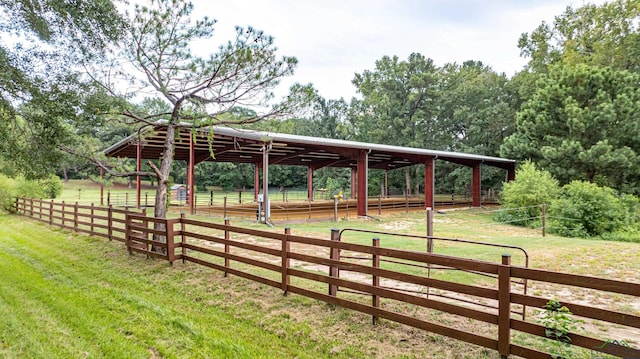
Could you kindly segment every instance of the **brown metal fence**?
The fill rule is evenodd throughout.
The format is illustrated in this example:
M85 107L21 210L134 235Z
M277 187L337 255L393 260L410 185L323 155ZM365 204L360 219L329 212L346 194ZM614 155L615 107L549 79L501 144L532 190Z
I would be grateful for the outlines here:
M533 348L512 341L517 332L531 337L546 338L546 328L533 320L518 319L512 316L512 306L518 305L543 309L551 299L512 291L513 280L526 280L592 290L597 298L614 293L618 301L625 297L634 300L640 297L640 284L608 279L528 268L511 264L509 255L503 256L500 263L461 258L429 253L380 247L374 239L371 245L341 242L339 229L332 230L330 239L320 239L293 235L290 230L278 233L232 226L228 222L217 224L184 218L160 219L129 211L124 222L125 243L130 253L136 252L164 259L172 263L177 260L194 263L281 289L285 294L294 293L371 315L374 321L382 318L498 351L501 356L515 355L526 358L551 358L550 354L543 352L539 347ZM66 228L105 236L103 232L112 233L108 238L119 239L113 232L120 232L122 227L107 228L95 225L100 221L110 226L120 226L122 222L107 218L119 212L109 209L21 199L16 202L16 209L20 214ZM495 276L497 282L492 286L479 286L426 277L425 273L413 273L396 269L393 262L400 262L453 268ZM562 302L574 315L601 323L640 330L640 316L583 304ZM640 350L629 346L628 342L595 337L594 332L587 335L572 333L568 335L571 346L625 358L640 358ZM490 300L497 303L496 309L427 298L426 293L399 290L408 287L434 288L481 301ZM484 323L491 328L485 332L472 332L437 322L420 313L424 310L433 310ZM354 263L341 259L341 251L371 258L372 262ZM340 276L343 270L357 275ZM354 295L341 289L368 295Z

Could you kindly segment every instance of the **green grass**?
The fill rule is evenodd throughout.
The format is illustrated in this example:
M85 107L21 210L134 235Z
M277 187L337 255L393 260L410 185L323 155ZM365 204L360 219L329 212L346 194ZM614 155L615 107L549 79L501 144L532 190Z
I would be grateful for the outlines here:
M166 262L147 260L139 256L128 257L122 244L51 230L44 226L18 217L2 215L0 221L0 355L5 358L79 358L83 357L126 358L166 357L171 358L271 358L294 357L304 358L327 357L335 344L330 338L316 339L310 337L311 329L307 323L279 318L277 325L264 325L256 303L250 301L238 306L229 304L226 291L217 290L215 281L231 281L218 276L213 278L209 275L193 276L193 266L168 267ZM346 346L337 357L365 357L360 351ZM281 332L297 334L282 336Z
M140 256L127 256L122 244L58 231L19 217L0 216L0 357L238 357L354 357L414 357L461 358L496 357L495 353L485 351L464 343L386 321L372 328L369 317L344 309L334 309L310 299L294 295L283 298L279 290L233 277L223 278L221 273L195 265L177 263L173 268L162 261L147 260ZM541 235L540 230L503 225L492 222L492 213L485 209L471 209L436 214L434 235L438 236L521 246L530 253L530 267L640 282L640 244ZM381 221L369 220L283 224L271 229L252 221L232 220L232 225L282 232L285 226L291 227L293 234L329 239L331 228L351 228L389 232L389 235L375 235L358 232L346 232L342 240L354 243L370 244L373 236L381 237L381 246L424 251L426 246L423 240L396 237L393 233L425 234L426 230L423 212L383 216ZM499 262L504 251L513 254L513 264L524 264L517 251L440 241L435 245L435 253ZM440 272L435 277L470 284L484 284L486 279L457 272ZM597 299L610 303L610 309L640 315L637 308L625 305L627 298L605 295ZM457 321L451 325L482 334L483 327L470 325L468 321ZM555 288L533 286L530 293L542 296ZM565 299L569 301L588 300L578 290ZM202 220L222 223L222 218L196 217ZM424 274L424 269L406 269L411 273ZM387 268L398 269L398 264L384 264Z

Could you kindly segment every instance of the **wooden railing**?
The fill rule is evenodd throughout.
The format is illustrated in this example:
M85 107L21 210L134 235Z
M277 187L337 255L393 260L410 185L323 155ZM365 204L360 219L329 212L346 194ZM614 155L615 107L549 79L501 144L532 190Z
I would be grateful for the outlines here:
M145 214L146 210L140 210L124 208L115 208L111 206L97 206L93 204L85 204L58 202L51 200L21 198L16 200L15 205L15 210L19 213L49 224L50 225L92 235L99 236L118 241L125 242L126 238L126 214Z
M381 247L373 241L372 245L340 242L339 230L333 230L329 239L321 239L293 235L288 228L282 233L231 226L227 220L223 225L185 218L163 219L149 217L139 213L126 213L125 243L130 253L139 253L164 259L172 263L177 260L194 263L278 288L285 294L294 293L371 315L374 322L382 318L494 350L504 357L515 355L526 358L551 358L544 350L555 341L548 339L546 345L541 339L533 347L525 346L521 338L547 338L545 328L529 315L527 321L512 316L512 306L517 305L543 309L551 299L512 291L512 280L523 280L544 285L563 285L593 291L593 295L601 300L611 295L609 306L624 300L637 300L640 296L640 284L608 279L528 268L510 264L510 256L503 256L499 263ZM105 215L96 215L108 210L22 199L16 202L16 209L20 214L74 230L90 228L88 233L104 235L91 229L99 221L105 221ZM633 342L624 338L603 338L594 333L569 333L571 348L581 347L589 351L627 358L640 358L640 350L628 346ZM640 316L590 305L561 301L575 316L606 325L614 324L637 332L640 328ZM413 272L403 269L418 263L461 269L495 276L495 283L478 285L426 277L425 273ZM477 305L433 299L420 291L406 288L430 288L481 301L494 301L498 310ZM441 312L479 322L485 330L467 330L428 319L427 313ZM371 257L373 262L353 263L340 258L342 251ZM87 220L87 210L95 216ZM64 224L66 218L74 225ZM349 276L339 274L348 270ZM111 220L106 223L121 223Z

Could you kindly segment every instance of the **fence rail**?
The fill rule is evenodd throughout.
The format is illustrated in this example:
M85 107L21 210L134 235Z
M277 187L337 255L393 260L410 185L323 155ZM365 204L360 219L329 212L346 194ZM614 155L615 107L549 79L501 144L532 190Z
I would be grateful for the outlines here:
M285 294L294 293L371 315L374 322L382 318L491 349L505 357L512 354L527 358L550 358L543 345L532 348L517 344L513 339L516 332L535 338L546 338L546 328L533 320L517 319L512 316L512 305L523 305L542 309L550 299L513 291L513 281L532 281L570 286L596 291L601 298L613 292L618 300L625 295L633 299L640 297L640 284L615 280L535 269L510 264L510 256L504 255L499 263L383 247L378 244L367 245L343 242L337 229L332 230L330 238L322 239L293 235L289 229L279 233L233 226L227 220L223 225L184 218L164 219L149 217L139 212L108 208L22 199L15 202L19 214L65 228L103 236L124 241L130 254L139 253L167 260L172 264L177 260L194 263L278 288ZM456 268L495 276L496 281L489 287L426 277L424 273L408 272L398 267L398 262ZM640 349L625 346L628 342L594 337L594 333L570 333L570 346L626 358L640 358ZM576 316L640 330L640 316L576 303L562 302ZM435 322L424 315L423 310L434 310L485 323L488 331L472 332ZM431 288L470 298L479 303L489 300L497 304L495 309L469 304L429 298L421 290L407 291L407 288ZM341 258L341 251L356 256L366 256L374 260L355 263ZM124 233L124 238L118 236L112 232Z

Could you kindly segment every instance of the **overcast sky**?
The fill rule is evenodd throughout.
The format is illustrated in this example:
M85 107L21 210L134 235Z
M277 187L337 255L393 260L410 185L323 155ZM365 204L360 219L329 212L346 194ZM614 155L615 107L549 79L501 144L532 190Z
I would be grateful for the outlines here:
M206 15L217 20L215 41L226 42L234 36L234 26L251 26L273 36L281 55L296 56L299 62L293 82L313 83L323 97L330 99L344 98L348 100L357 93L351 82L355 74L375 68L375 61L386 55L396 55L404 61L411 53L416 52L433 59L439 67L448 62L460 63L467 60L478 60L509 76L522 69L527 60L520 57L517 41L523 32L531 32L543 21L552 22L555 16L562 14L567 6L579 7L588 2L603 3L603 0L588 1L576 0L321 0L251 0L239 1L217 0L195 0L195 18Z

